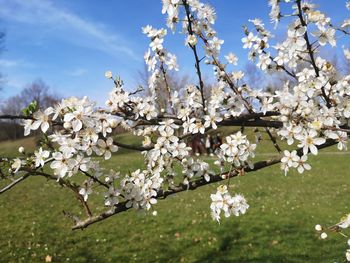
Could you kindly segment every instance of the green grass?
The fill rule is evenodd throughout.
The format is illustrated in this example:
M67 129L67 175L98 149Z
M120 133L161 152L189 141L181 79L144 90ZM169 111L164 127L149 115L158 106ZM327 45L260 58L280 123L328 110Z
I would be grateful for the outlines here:
M0 142L0 157L9 157L16 156L19 154L18 151L19 147L21 146L25 148L27 150L32 151L35 147L35 141L33 137L29 137L31 138L26 138L17 140L15 141L10 141L12 140Z
M160 201L155 207L158 212L157 216L140 214L133 210L123 213L91 226L83 231L70 231L71 221L63 216L62 210L79 213L80 208L71 192L44 178L31 178L0 197L0 262L43 262L46 255L51 255L54 262L195 262L344 262L345 252L347 248L346 239L338 235L333 235L325 240L320 240L313 227L318 223L328 225L332 224L349 211L348 195L350 190L348 183L349 155L322 154L311 160L312 170L302 175L292 172L285 178L278 165L231 180L231 192L243 193L251 206L246 215L223 219L220 225L210 219L210 193L214 193L218 184L207 186L195 191L184 192ZM113 156L106 166L120 167L122 171L134 170L142 164L142 158L137 154L127 150ZM0 143L0 153L10 152L13 147L16 152L18 147L17 143ZM261 153L273 152L271 145L266 143ZM124 134L121 140L127 141L131 138ZM257 155L258 160L266 156ZM103 200L94 199L95 203Z

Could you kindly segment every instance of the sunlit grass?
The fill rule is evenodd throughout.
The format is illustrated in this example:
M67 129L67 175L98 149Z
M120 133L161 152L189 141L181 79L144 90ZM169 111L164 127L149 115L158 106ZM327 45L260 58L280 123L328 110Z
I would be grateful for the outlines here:
M0 197L0 215L1 227L0 250L1 262L43 262L46 255L52 256L53 262L126 262L134 261L151 262L333 262L343 262L347 247L346 239L337 234L321 241L314 229L315 224L331 225L349 211L348 195L350 190L348 183L349 154L320 154L319 158L311 158L312 171L301 175L293 171L285 177L278 165L231 180L230 191L244 194L251 206L246 215L225 219L219 225L210 218L210 193L214 192L218 184L210 185L195 191L184 192L161 201L154 207L158 212L157 216L141 214L131 210L91 226L83 231L70 231L72 222L63 216L63 210L78 214L81 209L70 191L60 187L57 183L40 178L31 178ZM134 170L142 165L142 155L126 150L123 154L116 154L104 166L120 168L123 173ZM10 151L11 143L0 143L0 152ZM263 153L274 153L273 148L266 140ZM93 198L93 203L103 203L103 199ZM123 135L124 142L128 141L128 135ZM258 155L257 159L266 158L266 155Z
M33 151L35 148L35 141L34 137L28 137L30 138L25 138L14 141L10 140L8 141L4 141L0 142L0 157L8 156L10 157L19 155L18 154L18 150L20 146L21 146L30 151Z

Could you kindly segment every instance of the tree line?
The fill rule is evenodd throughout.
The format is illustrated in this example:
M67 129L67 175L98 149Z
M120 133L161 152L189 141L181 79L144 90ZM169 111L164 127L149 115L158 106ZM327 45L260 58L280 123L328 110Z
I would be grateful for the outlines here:
M0 109L2 115L23 115L22 110L28 106L31 102L35 101L38 108L46 108L52 106L61 99L60 96L51 92L50 88L42 79L37 79L32 82L25 87L23 89L19 94L10 97L2 102ZM20 124L20 120L1 120L0 125L0 141L7 140L15 140L24 137L23 128Z

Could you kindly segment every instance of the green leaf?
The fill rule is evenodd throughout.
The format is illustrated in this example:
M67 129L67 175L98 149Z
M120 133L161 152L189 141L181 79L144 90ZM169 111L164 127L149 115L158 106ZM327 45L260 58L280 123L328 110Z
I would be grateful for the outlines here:
M37 112L38 107L37 100L36 102L35 100L31 102L26 108L22 109L22 112L24 116L28 116L32 115L36 110Z

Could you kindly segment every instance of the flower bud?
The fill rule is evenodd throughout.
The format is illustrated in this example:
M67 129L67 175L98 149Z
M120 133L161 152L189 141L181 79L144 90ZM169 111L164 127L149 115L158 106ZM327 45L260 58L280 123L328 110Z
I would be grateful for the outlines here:
M25 151L23 146L20 146L18 150L20 154L21 152L23 155L24 151Z
M349 248L346 252L346 258L349 263L350 260L350 250Z
M105 72L105 76L107 79L111 79L113 76L111 71L107 71Z
M197 40L196 36L192 35L190 35L187 37L187 41L191 46L195 46L197 44Z
M315 226L315 230L317 231L321 231L322 230L322 226L318 224Z
M323 232L320 237L322 238L320 239L325 239L329 236L324 232Z

